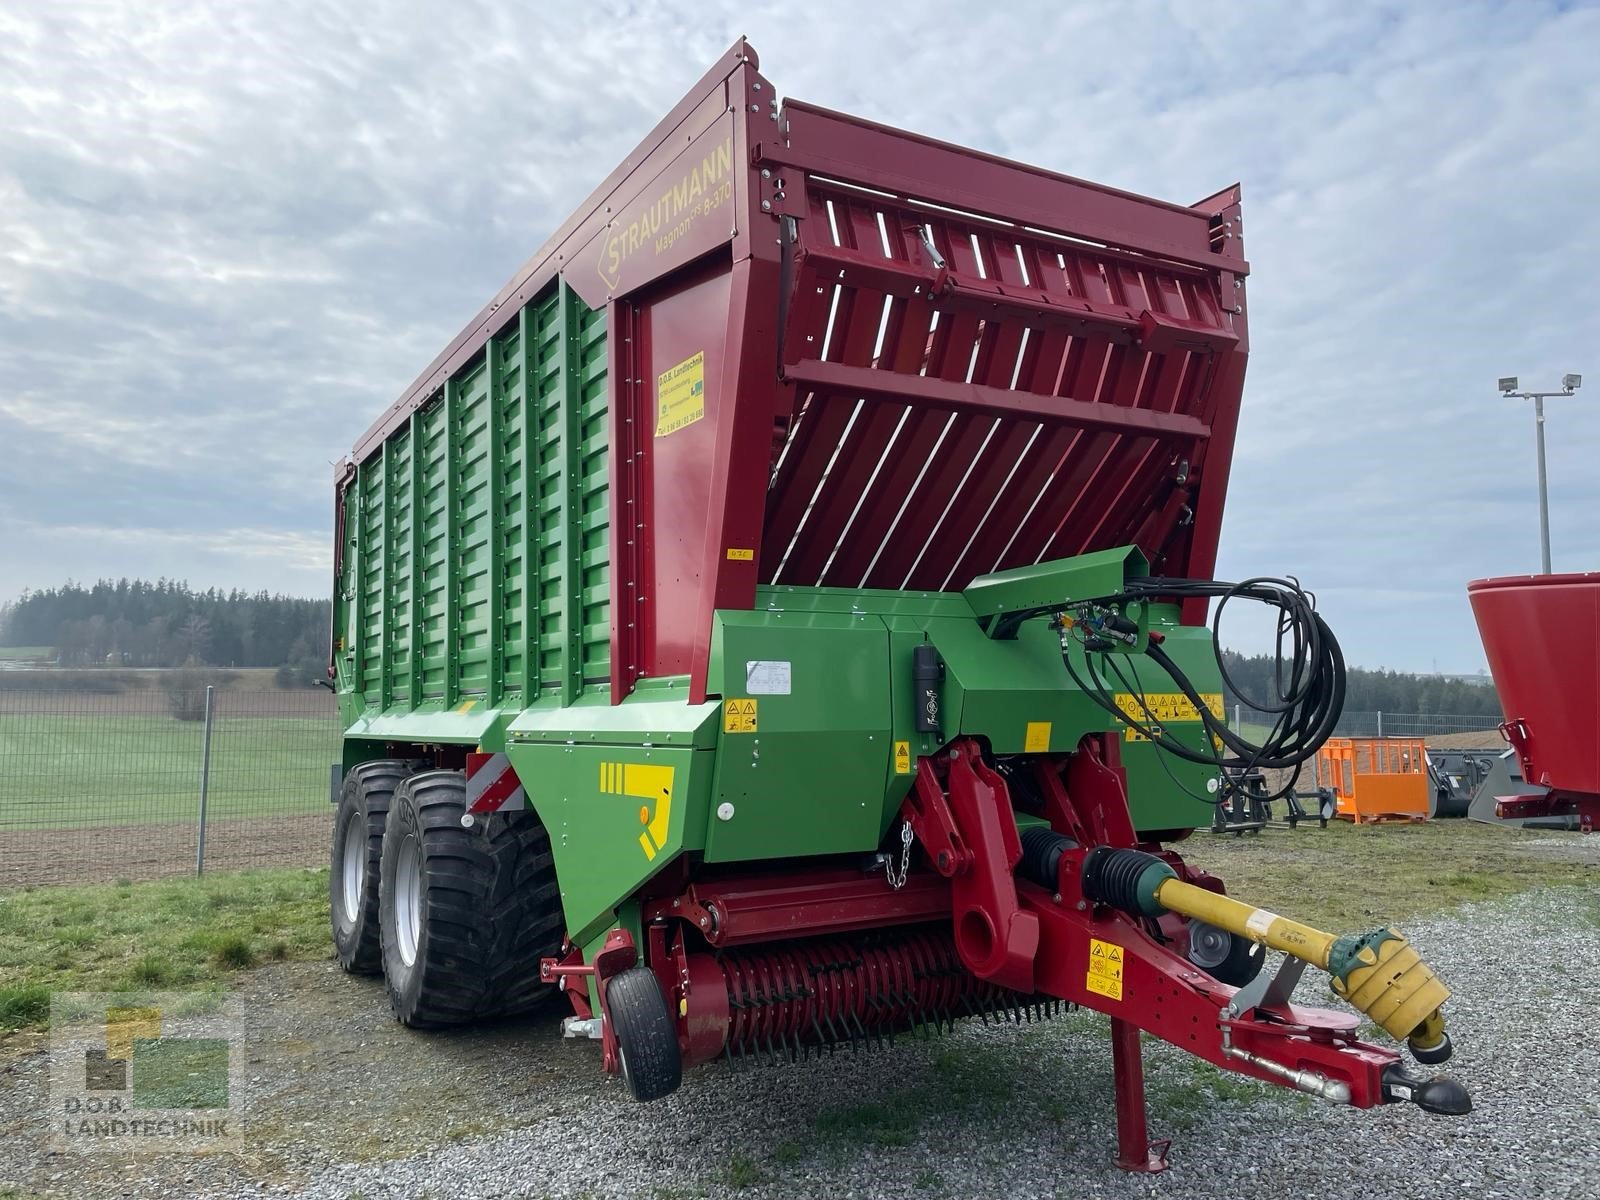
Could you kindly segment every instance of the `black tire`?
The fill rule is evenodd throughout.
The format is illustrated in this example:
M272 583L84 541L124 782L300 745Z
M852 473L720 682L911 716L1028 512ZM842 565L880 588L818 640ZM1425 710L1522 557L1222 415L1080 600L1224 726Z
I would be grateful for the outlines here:
M1448 1034L1441 1034L1439 1043L1430 1048L1420 1049L1408 1043L1408 1047L1414 1059L1419 1063L1425 1065L1439 1065L1449 1060L1453 1054L1453 1046Z
M607 982L606 1005L617 1041L622 1079L633 1099L643 1102L659 1099L677 1089L681 1082L682 1062L676 1027L655 973L646 967L634 967L613 977Z
M555 986L539 981L539 959L560 952L564 928L559 891L547 833L535 813L526 811L480 817L473 828L462 827L466 781L460 771L435 770L412 775L395 793L385 830L379 904L383 967L391 1006L399 1021L415 1028L437 1028L526 1011L552 995ZM403 917L397 909L397 897L416 897Z
M380 857L387 816L394 790L410 772L409 764L400 760L378 760L357 765L344 778L336 811L330 858L331 867L329 889L331 928L338 961L345 972L376 975L382 968L379 922ZM359 858L355 857L361 827L366 831ZM356 866L349 878L344 871L348 862Z
M1258 975L1265 961L1265 950L1259 944L1203 922L1190 920L1189 925L1188 961L1224 983L1236 987L1242 987Z

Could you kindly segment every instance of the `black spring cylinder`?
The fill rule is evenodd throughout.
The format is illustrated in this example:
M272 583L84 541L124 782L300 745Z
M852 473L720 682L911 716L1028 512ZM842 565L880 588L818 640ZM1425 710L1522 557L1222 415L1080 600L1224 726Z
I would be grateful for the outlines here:
M1064 852L1077 846L1073 839L1042 826L1034 825L1023 829L1020 834L1022 855L1017 868L1023 877L1053 891L1058 888L1060 859Z
M1170 866L1155 856L1136 849L1101 847L1091 850L1085 858L1082 877L1082 889L1085 897L1094 902L1107 905L1132 914L1158 915L1147 911L1147 906L1141 902L1139 885L1147 871L1155 869L1165 876L1173 875Z

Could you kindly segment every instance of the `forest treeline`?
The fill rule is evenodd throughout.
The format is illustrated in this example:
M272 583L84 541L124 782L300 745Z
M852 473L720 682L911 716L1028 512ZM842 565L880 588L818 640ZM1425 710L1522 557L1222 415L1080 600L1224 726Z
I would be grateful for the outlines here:
M0 645L50 647L64 666L175 667L188 663L227 668L288 668L298 680L313 680L324 671L330 614L328 601L237 590L195 591L182 581L119 579L87 587L70 582L60 587L30 592L0 609ZM1345 711L1500 716L1497 694L1489 684L1440 676L1350 668ZM1273 658L1224 651L1225 664L1244 696L1225 688L1227 706L1272 693Z
M59 587L26 592L17 600L0 607L0 646L49 647L61 666L174 667L191 664L231 668L289 668L298 678L314 678L325 668L330 614L329 601L215 588L197 592L183 581L101 580L90 587L71 582Z
M1425 675L1347 667L1347 687L1344 712L1382 712L1431 715L1436 714L1494 717L1502 716L1497 694L1486 674L1480 682L1435 675ZM1226 649L1223 653L1225 667L1243 695L1236 695L1232 687L1225 687L1224 694L1230 715L1236 701L1250 708L1250 697L1266 698L1274 695L1274 658L1269 655L1246 656Z

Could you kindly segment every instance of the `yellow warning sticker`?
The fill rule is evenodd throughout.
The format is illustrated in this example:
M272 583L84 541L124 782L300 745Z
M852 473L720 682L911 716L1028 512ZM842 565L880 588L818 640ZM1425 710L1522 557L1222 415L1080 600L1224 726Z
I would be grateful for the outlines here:
M1146 726L1154 725L1156 733L1162 732L1162 726L1171 722L1200 721L1199 711L1184 693L1146 693L1141 698L1129 693L1119 693L1114 697L1118 708L1132 720ZM1220 721L1224 718L1223 696L1219 693L1211 693L1200 696L1211 714ZM1132 729L1126 729L1125 736L1127 741L1145 741L1144 735Z
M1200 720L1199 712L1184 693L1146 693L1140 698L1128 693L1118 693L1115 698L1118 709L1142 724L1149 724L1152 717L1159 724L1171 722ZM1220 720L1224 714L1223 699L1220 693L1202 694L1202 699L1213 716Z
M1121 945L1091 938L1086 982L1086 990L1117 1000L1123 999L1123 981L1124 949Z
M1024 751L1030 753L1041 753L1048 752L1052 725L1048 722L1028 722L1026 725Z
M895 774L900 775L912 774L910 746L909 741L902 740L894 742L894 756Z
M726 551L726 558L730 561L754 561L754 550L749 548L728 548Z
M729 699L724 702L724 732L729 734L740 733L754 733L758 731L758 703L756 699Z
M666 436L704 418L704 355L702 351L670 368L658 376L656 437Z

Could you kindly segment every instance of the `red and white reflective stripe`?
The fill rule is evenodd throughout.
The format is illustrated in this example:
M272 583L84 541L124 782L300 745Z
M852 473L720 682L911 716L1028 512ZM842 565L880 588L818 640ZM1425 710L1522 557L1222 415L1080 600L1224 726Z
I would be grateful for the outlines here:
M525 807L525 793L506 755L502 753L492 754L469 752L466 757L466 799L467 811L473 813L519 810Z

